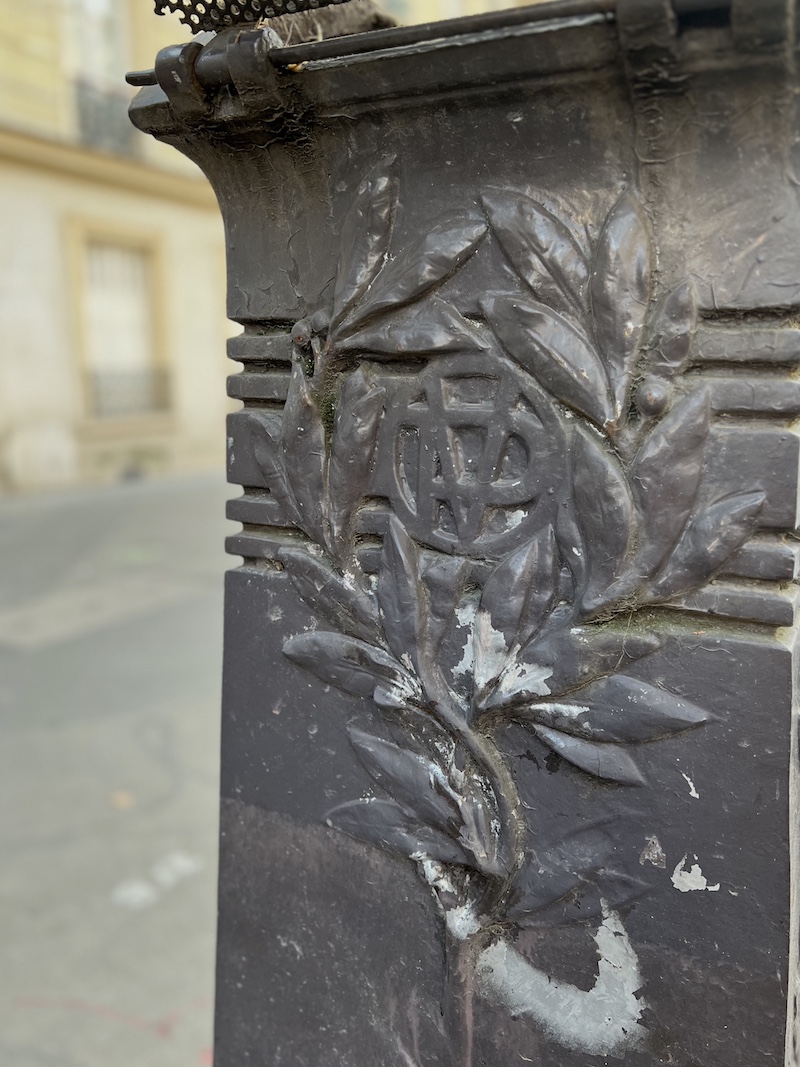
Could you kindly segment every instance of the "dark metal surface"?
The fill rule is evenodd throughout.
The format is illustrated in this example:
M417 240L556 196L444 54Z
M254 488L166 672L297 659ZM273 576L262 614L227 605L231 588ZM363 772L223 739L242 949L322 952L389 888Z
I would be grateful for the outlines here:
M790 906L796 849L797 541L800 391L800 210L796 193L797 95L789 4L733 2L728 23L681 22L667 0L618 0L615 20L595 15L509 24L292 69L277 68L260 32L220 35L208 45L166 50L133 107L134 122L184 151L210 175L225 218L229 252L229 315L245 327L229 351L243 366L229 390L244 406L229 418L229 479L245 488L228 513L244 525L228 546L244 563L228 576L222 782L223 819L216 1063L342 1067L495 1067L511 1064L702 1067L796 1062L797 918Z
M512 8L472 16L399 27L327 40L273 49L271 59L277 65L286 65L383 50L408 47L432 41L566 18L580 18L600 15L613 16L617 0L548 0L548 2L521 8Z

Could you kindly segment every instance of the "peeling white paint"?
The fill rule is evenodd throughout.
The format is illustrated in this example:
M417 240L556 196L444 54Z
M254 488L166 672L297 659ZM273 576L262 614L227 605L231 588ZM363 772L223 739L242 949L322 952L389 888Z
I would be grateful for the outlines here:
M697 799L701 798L692 780L685 772L681 772L682 776L690 787L690 797Z
M508 648L503 633L494 629L488 612L481 610L476 615L473 627L473 649L478 649L478 654L475 658L474 674L476 691L481 692L490 682L501 674L508 655Z
M649 863L658 868L666 868L666 864L667 860L666 855L657 837L654 835L647 837L645 846L640 855L639 862L642 865Z
M528 512L524 509L506 511L506 516L507 530L513 530L520 526L528 517Z
M455 908L443 908L446 925L451 935L459 941L463 941L477 933L481 927L472 907L468 903ZM451 878L446 867L428 858L421 858L418 863L424 881L438 893L446 893L453 897L458 897L458 891Z
M549 712L552 716L556 717L571 719L577 719L590 713L590 707L586 706L567 704L554 704L540 703L535 706L543 711Z
M504 672L496 691L497 697L503 700L512 698L523 693L535 696L548 696L551 691L546 684L547 679L552 677L553 669L534 664L526 664L517 662Z
M477 972L485 994L504 1005L513 1013L530 1016L555 1040L566 1048L591 1055L620 1057L646 1040L649 1032L638 1022L646 1005L636 994L643 984L637 956L617 913L604 908L604 918L595 936L599 957L597 981L589 992L556 979L535 967L505 942L497 941L482 951L477 962Z
M710 885L697 862L698 856L694 856L695 863L687 870L685 869L688 856L685 854L674 870L671 879L675 888L682 892L700 891L717 892L720 888L720 884Z
M453 668L453 677L471 677L474 667L474 653L473 632L478 606L477 601L473 601L456 609L455 615L459 626L467 629L467 637L461 660Z
M471 907L465 905L446 911L446 923L449 933L458 940L462 941L477 933L481 927Z

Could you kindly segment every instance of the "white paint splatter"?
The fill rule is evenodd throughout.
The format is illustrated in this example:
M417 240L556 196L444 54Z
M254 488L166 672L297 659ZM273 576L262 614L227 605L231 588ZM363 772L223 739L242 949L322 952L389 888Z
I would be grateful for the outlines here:
M528 512L524 509L519 509L515 510L506 511L506 526L507 530L513 530L522 524L528 518Z
M552 717L551 721L556 725L556 718L577 719L584 715L589 714L591 710L589 706L585 706L560 703L556 704L540 703L536 705L538 710L542 712L549 712Z
M551 692L545 681L553 675L553 669L534 664L516 663L505 671L495 692L494 702L501 701L522 695L531 696L548 696Z
M646 838L646 842L645 847L640 854L639 861L641 865L649 863L658 868L666 868L666 864L667 860L666 855L657 837L654 835Z
M474 600L456 609L455 615L459 626L467 629L467 637L461 660L453 668L453 677L471 677L474 667L473 629L478 607L478 601Z
M682 776L690 787L690 797L697 799L701 798L700 797L691 778L685 773L681 772Z
M463 941L478 932L481 927L473 909L468 903L455 908L442 908L449 933L458 940ZM458 897L458 889L454 884L446 867L428 858L420 858L419 863L420 871L425 882L438 894L444 893L453 897Z
M697 862L692 865L689 870L684 869L689 856L685 855L675 868L671 877L672 882L675 888L684 893L694 891L718 892L721 884L710 885ZM698 857L695 855L693 860L697 861Z
M462 941L477 933L481 927L470 905L464 905L458 908L451 909L446 912L446 923L449 933L458 940Z
M492 626L490 614L484 610L479 610L475 618L472 644L475 657L474 675L476 692L481 692L490 682L501 674L508 655L508 649L504 635Z
M594 936L599 953L598 976L593 989L586 991L556 979L535 967L504 941L495 942L483 951L478 958L477 969L485 993L517 1014L529 1015L553 1038L566 1048L591 1055L618 1056L644 1043L648 1031L638 1023L646 1003L636 995L643 983L636 954L618 915L604 907L604 920Z

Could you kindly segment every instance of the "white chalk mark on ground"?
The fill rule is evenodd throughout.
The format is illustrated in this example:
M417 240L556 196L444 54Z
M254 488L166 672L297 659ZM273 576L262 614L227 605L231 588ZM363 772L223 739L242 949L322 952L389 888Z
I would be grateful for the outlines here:
M176 850L168 854L154 864L151 870L151 880L140 878L127 879L121 882L112 890L111 901L118 906L135 910L139 910L153 906L165 892L169 891L182 881L199 873L204 867L203 861L184 852Z

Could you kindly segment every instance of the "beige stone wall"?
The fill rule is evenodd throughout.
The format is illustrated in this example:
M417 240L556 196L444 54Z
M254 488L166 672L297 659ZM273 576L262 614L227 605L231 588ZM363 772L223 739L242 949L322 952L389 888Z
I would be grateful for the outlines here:
M0 37L0 491L35 489L54 485L115 480L128 471L155 474L224 466L225 373L225 337L233 330L224 317L224 237L213 194L199 172L178 153L138 134L129 155L97 150L81 144L74 85L78 69L70 23L70 0L0 0L3 33ZM80 327L86 301L81 266L84 244L90 237L124 242L144 236L157 254L161 297L156 332L170 387L170 409L145 416L101 418L92 415L86 392L86 344ZM124 36L116 91L129 97L123 69L150 66L158 49L188 36L176 19L156 19L150 0L113 0L124 5Z
M9 488L32 488L58 484L115 480L127 471L154 474L222 466L224 449L225 377L224 263L222 226L216 211L164 196L138 194L106 182L74 177L43 168L0 163L0 388L0 483ZM159 253L163 314L157 328L170 382L171 404L168 412L128 418L92 418L85 394L85 356L81 325L85 302L79 259L87 236L114 241L147 238Z
M486 12L530 5L543 0L489 0L382 0L382 6L404 23L420 23L477 14Z

